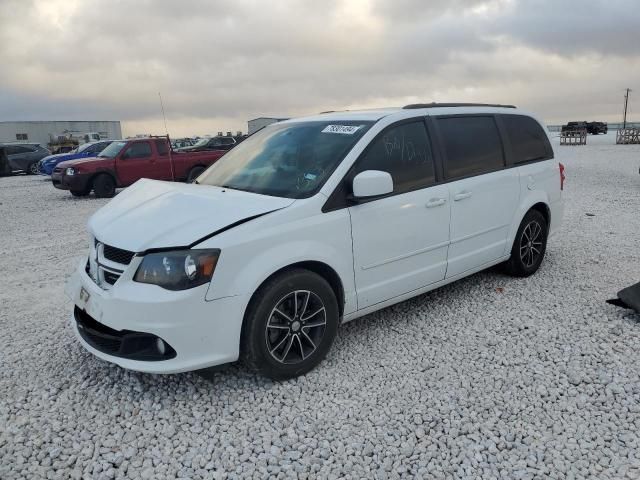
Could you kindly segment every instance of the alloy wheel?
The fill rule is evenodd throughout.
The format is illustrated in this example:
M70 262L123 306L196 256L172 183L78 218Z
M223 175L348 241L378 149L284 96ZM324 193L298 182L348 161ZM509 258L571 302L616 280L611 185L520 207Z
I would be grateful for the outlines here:
M543 230L541 225L536 221L532 221L527 224L522 233L520 241L520 257L524 266L528 268L532 267L538 260L542 253L542 234Z
M285 295L272 310L267 323L265 333L267 348L270 354L277 362L285 364L294 364L302 362L315 352L323 338L327 322L325 306L319 296L308 290L296 290Z

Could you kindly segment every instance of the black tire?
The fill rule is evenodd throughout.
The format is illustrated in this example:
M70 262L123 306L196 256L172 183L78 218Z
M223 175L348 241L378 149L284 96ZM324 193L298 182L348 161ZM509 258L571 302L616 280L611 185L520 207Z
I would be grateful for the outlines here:
M520 277L526 277L531 275L537 271L543 260L546 251L548 231L547 219L537 210L530 210L524 217L517 231L511 251L511 257L505 264L505 269L508 274Z
M248 368L272 379L285 379L305 374L319 364L327 354L335 337L339 322L339 310L335 294L328 282L321 276L304 269L292 269L276 275L263 284L253 296L245 313L241 342L241 357Z
M38 161L34 162L32 162L32 163L28 165L26 172L29 175L36 175L40 172L39 171Z
M103 173L96 176L93 181L93 189L97 198L112 198L115 194L116 185L113 177L108 174Z
M189 183L193 183L194 180L203 172L204 172L205 168L201 166L196 166L191 169L188 174L186 182Z

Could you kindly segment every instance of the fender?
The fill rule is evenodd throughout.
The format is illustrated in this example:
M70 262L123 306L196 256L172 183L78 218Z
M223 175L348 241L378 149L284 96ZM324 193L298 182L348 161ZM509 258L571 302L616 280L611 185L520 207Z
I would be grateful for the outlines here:
M93 182L96 176L100 174L107 174L111 176L114 180L118 189L123 187L114 169L107 167L102 167L98 166L90 175L89 182Z
M540 203L544 204L551 219L551 213L550 204L547 192L543 190L526 190L526 196L520 201L519 206L514 215L514 220L511 225L505 245L504 255L509 255L518 229L525 215L535 204Z
M325 214L321 214L301 219L288 225L283 230L278 224L266 229L261 229L261 219L257 219L223 234L233 235L228 245L219 238L213 238L201 244L202 248L221 248L220 260L206 296L207 301L238 295L246 295L248 300L264 281L279 270L300 262L316 262L324 264L335 271L341 282L344 292L344 315L357 309L353 268L350 218L346 209ZM238 244L233 239L242 238L246 240ZM240 266L232 270L225 267L228 265Z

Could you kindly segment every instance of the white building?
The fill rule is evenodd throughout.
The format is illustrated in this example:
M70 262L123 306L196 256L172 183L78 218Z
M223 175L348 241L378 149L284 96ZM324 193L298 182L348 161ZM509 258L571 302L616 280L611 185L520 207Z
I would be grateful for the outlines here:
M248 134L251 135L256 131L270 124L290 119L287 117L259 117L248 121Z
M20 141L38 143L45 145L50 142L50 136L56 136L71 132L76 133L84 133L95 132L99 133L101 138L108 139L121 139L122 135L121 126L119 121L6 121L0 123L0 142L13 142Z

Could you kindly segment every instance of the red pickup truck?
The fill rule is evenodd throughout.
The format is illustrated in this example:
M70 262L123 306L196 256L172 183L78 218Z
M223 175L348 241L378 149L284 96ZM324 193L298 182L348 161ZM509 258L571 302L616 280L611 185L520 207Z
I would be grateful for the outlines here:
M173 181L192 181L227 151L219 150L196 152L178 152L172 150L167 137L153 137L114 141L96 157L79 159L62 162L56 166L51 176L54 187L70 191L75 196L86 196L93 190L97 198L108 198L114 196L116 188L126 187L143 178Z

